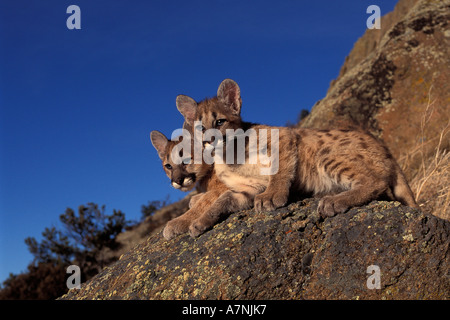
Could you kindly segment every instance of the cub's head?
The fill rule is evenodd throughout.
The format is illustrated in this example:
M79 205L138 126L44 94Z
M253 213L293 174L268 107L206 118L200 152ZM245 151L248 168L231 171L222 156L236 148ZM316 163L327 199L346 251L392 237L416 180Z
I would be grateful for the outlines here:
M170 180L173 187L184 191L188 191L193 189L198 181L201 181L204 177L208 175L212 168L211 166L204 163L199 164L195 164L191 157L183 158L183 148L177 148L184 138L180 138L180 141L172 141L166 138L165 135L158 131L152 131L150 135L152 145L155 147L162 162L163 168ZM174 158L175 152L178 157L178 160ZM189 146L192 148L192 142L189 142ZM182 159L181 164L179 159Z
M227 128L235 130L241 127L241 121L240 113L242 102L240 94L240 89L236 82L230 79L225 79L219 86L216 97L210 99L206 99L198 103L193 99L184 95L178 95L176 102L177 108L184 117L187 124L197 130L201 129L204 132L209 129L218 129L225 137ZM200 128L195 127L195 121L200 121L202 124L197 124Z

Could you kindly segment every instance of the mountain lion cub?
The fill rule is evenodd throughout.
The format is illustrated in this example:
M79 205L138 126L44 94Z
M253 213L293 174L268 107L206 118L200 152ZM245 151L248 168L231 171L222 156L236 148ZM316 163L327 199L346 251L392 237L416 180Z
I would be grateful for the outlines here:
M198 236L214 226L223 215L237 211L251 208L253 199L246 196L246 195L230 191L226 185L218 179L213 165L209 165L204 162L197 164L192 161L187 161L177 164L172 157L172 151L181 142L168 140L162 133L156 131L152 131L150 136L153 145L157 151L163 165L164 170L171 181L172 186L183 191L187 191L193 189L195 185L200 193L192 197L189 205L190 209L182 215L168 222L163 231L163 236L168 240L178 235L189 231L190 235L194 237Z
M351 207L362 205L381 196L386 196L391 199L412 207L417 207L413 194L400 168L386 147L378 140L371 135L362 131L338 129L329 130L277 128L279 132L277 142L270 138L262 147L269 150L271 144L278 143L278 170L272 175L262 175L256 168L262 166L260 162L254 164L246 163L232 163L225 161L226 154L222 155L223 162L214 164L217 176L230 190L248 195L254 198L255 211L272 210L285 205L289 194L310 193L321 198L317 209L322 216L332 216L338 213L343 213ZM222 143L226 145L231 139L227 135L241 129L245 132L252 130L257 131L258 149L261 142L262 132L275 128L242 121L240 114L242 102L239 87L233 80L227 79L220 84L215 98L207 99L201 104L197 104L192 98L183 95L177 96L177 106L190 126L201 124L200 128L204 133L211 129L217 129L222 135ZM246 160L248 158L249 144L245 145ZM214 146L221 145L215 141Z

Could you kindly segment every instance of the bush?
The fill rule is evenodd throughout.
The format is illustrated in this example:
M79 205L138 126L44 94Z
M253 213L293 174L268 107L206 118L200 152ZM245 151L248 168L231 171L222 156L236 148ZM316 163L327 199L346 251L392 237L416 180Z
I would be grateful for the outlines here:
M54 299L67 292L66 279L71 275L66 273L66 268L73 264L79 266L81 270L83 281L87 280L96 274L105 266L115 260L112 255L104 255L105 250L116 250L120 247L116 238L128 224L123 212L114 210L111 215L105 214L105 206L100 207L93 203L89 203L85 206L81 205L78 209L78 215L74 210L67 208L64 214L59 216L64 229L59 230L54 227L45 229L42 234L43 238L39 243L33 236L24 240L34 258L32 263L28 267L28 272L18 275L11 275L3 284L3 288L0 292L0 299Z

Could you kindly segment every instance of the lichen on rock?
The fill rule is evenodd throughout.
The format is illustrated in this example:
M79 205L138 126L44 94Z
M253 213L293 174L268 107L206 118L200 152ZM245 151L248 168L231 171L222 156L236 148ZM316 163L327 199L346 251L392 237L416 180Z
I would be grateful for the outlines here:
M323 220L316 212L317 200L308 199L268 213L257 214L251 210L235 213L195 240L186 234L169 241L164 240L160 233L152 236L88 282L79 290L72 290L61 299L328 299L382 299L449 298L450 282L448 275L449 263L450 223L435 217L393 202L374 201L366 206L352 209L347 213ZM381 290L371 290L366 287L367 276L366 270L369 265L378 265L381 270Z

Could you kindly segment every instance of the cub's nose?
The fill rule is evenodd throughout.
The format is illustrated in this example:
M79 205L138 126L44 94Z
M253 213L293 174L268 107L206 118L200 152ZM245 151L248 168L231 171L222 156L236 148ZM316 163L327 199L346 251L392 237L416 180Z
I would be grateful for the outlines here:
M180 178L173 179L172 182L173 187L178 188L179 188L183 185L184 179L184 177L178 177Z

